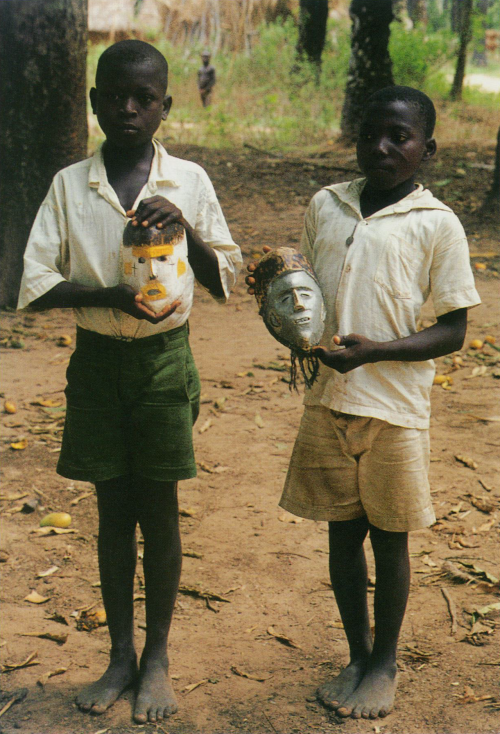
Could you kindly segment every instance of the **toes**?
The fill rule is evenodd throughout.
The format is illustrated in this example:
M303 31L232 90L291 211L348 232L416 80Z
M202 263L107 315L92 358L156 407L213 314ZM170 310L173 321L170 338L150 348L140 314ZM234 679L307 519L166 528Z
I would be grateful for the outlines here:
M382 718L386 717L388 715L389 711L388 709L382 708L379 712L379 716Z
M338 708L337 709L336 713L342 717L350 717L352 713L352 708L346 707L347 706L342 706Z
M134 714L134 720L138 723L142 724L147 723L148 717L146 713L142 712L137 712L137 710Z
M90 712L93 715L100 715L104 713L106 711L107 707L103 705L97 704L95 704L91 707Z
M368 719L370 716L370 710L365 708L364 708L361 713L361 717L365 719Z
M370 712L370 717L371 719L375 719L378 718L379 712L377 708L373 708Z

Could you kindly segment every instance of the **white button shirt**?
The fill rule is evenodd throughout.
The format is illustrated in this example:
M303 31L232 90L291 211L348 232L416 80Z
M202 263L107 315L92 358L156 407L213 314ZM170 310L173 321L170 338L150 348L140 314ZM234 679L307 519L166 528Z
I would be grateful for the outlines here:
M322 344L329 349L338 348L330 342L335 334L359 333L375 341L386 342L402 338L415 333L423 304L431 295L436 316L480 304L470 265L468 245L463 227L454 213L420 185L404 199L365 218L360 213L360 195L366 179L324 187L314 196L307 211L300 249L312 263L323 292L327 313ZM306 392L304 403L311 405L321 405L343 413L379 418L395 425L420 429L428 428L430 415L430 392L435 371L433 360L419 362L387 361L364 365L343 375L321 364L318 381Z
M56 175L35 220L24 256L24 271L17 308L22 309L64 280L92 287L111 287L129 280L122 240L124 229L129 220L114 190L108 181L100 149L93 157L65 168ZM212 247L217 256L220 276L226 300L242 263L240 248L233 242L209 176L199 165L169 155L160 143L154 140L155 150L148 181L138 195L133 208L143 199L156 195L164 196L181 210L185 218L205 242ZM136 319L118 309L102 308L75 308L76 323L82 328L118 338L142 338L180 326L188 320L193 298L194 275L187 258L186 238L179 247L185 249L184 258L182 306L168 318L158 324Z

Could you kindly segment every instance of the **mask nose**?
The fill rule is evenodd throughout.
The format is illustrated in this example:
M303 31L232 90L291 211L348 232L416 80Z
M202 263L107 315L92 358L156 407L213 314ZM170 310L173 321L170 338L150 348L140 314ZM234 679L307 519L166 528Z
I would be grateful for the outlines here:
M155 280L157 276L157 270L155 266L155 261L152 257L149 261L149 268L150 272L149 279L151 280Z
M298 311L305 310L305 307L302 300L299 292L295 289L292 290L293 298L294 311Z

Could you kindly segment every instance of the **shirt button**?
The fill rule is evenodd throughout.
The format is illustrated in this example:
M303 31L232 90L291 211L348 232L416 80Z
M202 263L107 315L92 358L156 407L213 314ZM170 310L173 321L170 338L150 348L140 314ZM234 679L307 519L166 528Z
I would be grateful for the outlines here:
M345 272L350 272L351 270L351 266L349 265L347 265L345 269Z

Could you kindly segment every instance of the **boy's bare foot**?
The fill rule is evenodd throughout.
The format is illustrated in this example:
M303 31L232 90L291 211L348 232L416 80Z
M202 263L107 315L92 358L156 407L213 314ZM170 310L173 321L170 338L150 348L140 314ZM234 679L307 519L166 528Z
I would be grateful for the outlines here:
M343 704L346 700L355 690L362 679L366 669L366 663L352 662L336 676L333 680L329 681L318 688L316 694L321 703L327 707L332 709L336 709Z
M81 691L76 698L76 703L82 711L97 715L104 713L119 697L124 690L134 683L138 671L135 653L133 655L117 656L112 659L108 668L101 678Z
M337 708L336 713L343 717L374 719L387 716L392 709L397 685L397 671L396 666L380 666L369 668L355 691Z
M138 723L142 723L160 721L177 711L177 702L168 672L168 659L155 658L141 661L138 693L134 713L134 720Z

